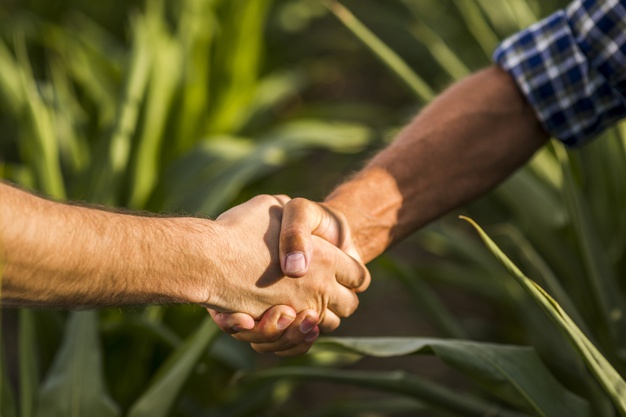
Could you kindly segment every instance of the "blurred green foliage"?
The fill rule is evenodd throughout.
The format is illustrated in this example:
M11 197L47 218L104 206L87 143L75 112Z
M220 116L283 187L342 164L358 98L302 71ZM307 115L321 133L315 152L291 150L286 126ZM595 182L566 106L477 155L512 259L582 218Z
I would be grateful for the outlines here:
M356 0L326 3L318 0L44 1L4 0L0 5L0 167L2 177L50 197L157 212L196 213L210 217L257 193L284 193L318 199L376 149L384 145L404 122L446 85L486 65L499 40L567 3L560 0L389 0ZM219 333L201 308L188 306L143 308L81 313L4 310L2 380L0 410L3 416L76 415L268 416L421 415L572 415L615 416L616 409L569 343L530 296L514 282L463 223L451 215L425 229L371 265L376 285L391 285L394 279L405 286L419 312L404 311L403 322L426 320L434 336L466 340L412 337L412 349L401 350L406 342L382 338L373 341L374 350L344 349L351 339L319 343L310 356L286 360L265 357ZM550 293L622 376L626 369L624 311L624 252L626 247L625 132L621 126L579 152L568 152L552 144L505 184L467 209L517 262ZM414 352L431 356L466 375L434 379L418 372L403 372L358 361L363 355L403 357ZM327 398L308 385L315 379L370 389ZM455 298L460 291L470 313L460 314ZM397 318L378 310L381 329ZM365 293L363 304L374 303L383 293Z

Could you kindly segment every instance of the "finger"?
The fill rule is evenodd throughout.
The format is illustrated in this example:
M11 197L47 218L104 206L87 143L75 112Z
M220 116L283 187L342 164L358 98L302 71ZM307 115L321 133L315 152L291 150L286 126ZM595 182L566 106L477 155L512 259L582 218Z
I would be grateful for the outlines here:
M323 315L322 319L318 326L321 333L329 333L337 329L341 323L341 319L334 312L329 309L327 309Z
M345 253L344 251L333 250L335 254L335 277L340 284L357 292L362 292L367 289L371 282L371 276L367 268L361 263ZM317 244L317 240L313 241Z
M252 317L244 313L222 313L211 309L207 309L213 320L221 330L229 334L233 334L243 330L249 330L254 328L256 323Z
M340 318L347 318L355 312L359 304L359 300L355 292L345 287L338 283L336 283L332 290L331 296L328 300L327 310L331 311Z
M263 353L275 352L275 353L287 351L286 356L289 356L291 351L294 355L298 352L305 353L319 334L319 330L317 326L319 319L317 313L313 310L304 310L297 315L296 319L292 323L277 340L269 343L253 343L252 346L256 351Z
M320 333L319 329L320 328L316 327L312 330L311 330L305 339L304 342L292 348L283 351L275 352L277 356L285 357L302 355L308 352L310 348L316 341Z
M312 258L312 251L311 236L312 232L320 222L317 204L301 198L296 198L286 203L283 212L279 244L279 251L281 266L284 274L290 277L296 278L304 276L308 272L308 268Z
M270 343L278 340L295 319L297 315L294 309L288 306L282 305L271 307L252 330L241 331L232 336L239 341L250 343Z

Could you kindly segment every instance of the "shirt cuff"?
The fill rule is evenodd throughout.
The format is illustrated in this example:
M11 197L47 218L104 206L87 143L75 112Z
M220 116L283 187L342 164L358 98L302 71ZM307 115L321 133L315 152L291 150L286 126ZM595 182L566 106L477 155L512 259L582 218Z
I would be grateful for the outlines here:
M583 51L587 39L579 33L574 33L577 27L589 27L591 16L581 11L582 6L580 1L576 1L565 11L559 11L505 40L494 52L493 60L513 77L533 108L539 120L547 132L569 146L580 146L620 118L626 116L626 108L624 96L611 86L602 73L596 68Z

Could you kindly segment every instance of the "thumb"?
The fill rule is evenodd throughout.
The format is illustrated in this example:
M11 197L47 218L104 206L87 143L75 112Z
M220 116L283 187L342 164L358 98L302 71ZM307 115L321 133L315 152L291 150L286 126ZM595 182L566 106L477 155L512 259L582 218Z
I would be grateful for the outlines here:
M344 234L342 224L338 217L321 204L301 198L295 198L286 203L283 210L279 244L279 251L282 271L287 276L297 278L305 275L312 260L312 234L320 237L332 244L341 248Z

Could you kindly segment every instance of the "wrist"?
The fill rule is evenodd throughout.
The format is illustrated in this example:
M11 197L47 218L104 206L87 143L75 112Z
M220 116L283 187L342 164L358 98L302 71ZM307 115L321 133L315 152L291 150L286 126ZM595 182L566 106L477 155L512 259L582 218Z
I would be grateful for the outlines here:
M227 252L223 247L226 243L227 234L219 232L219 225L215 222L210 220L197 218L174 218L170 219L163 219L172 224L168 250L172 255L173 263L164 258L172 267L170 272L162 275L162 283L166 292L175 302L187 304L196 304L208 307L214 307L219 306L219 302L216 298L217 293L214 288L219 288L218 278L222 276L223 263L215 261L223 258L219 254ZM155 252L156 256L163 259L162 254Z
M382 253L393 243L398 223L398 216L402 203L402 198L394 179L383 168L368 168L356 177L340 186L326 198L323 204L332 210L341 213L350 232L355 247L361 258L362 262L367 263Z

